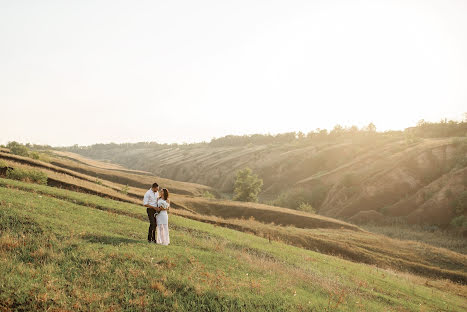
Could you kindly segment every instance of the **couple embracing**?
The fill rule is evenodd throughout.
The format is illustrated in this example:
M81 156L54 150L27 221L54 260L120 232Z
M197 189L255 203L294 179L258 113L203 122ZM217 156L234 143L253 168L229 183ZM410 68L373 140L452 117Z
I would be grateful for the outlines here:
M154 242L163 245L168 245L170 242L168 224L168 211L170 207L169 193L166 188L159 188L158 184L154 183L150 189L144 195L143 205L147 208L147 213L150 224L148 234L148 242ZM155 237L157 232L157 238Z

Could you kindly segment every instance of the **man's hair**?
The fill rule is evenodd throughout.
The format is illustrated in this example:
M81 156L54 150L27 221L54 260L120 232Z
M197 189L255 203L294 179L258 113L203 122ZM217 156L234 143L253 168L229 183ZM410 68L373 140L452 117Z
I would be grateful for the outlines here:
M155 188L159 186L157 183L153 183L152 186L152 188Z

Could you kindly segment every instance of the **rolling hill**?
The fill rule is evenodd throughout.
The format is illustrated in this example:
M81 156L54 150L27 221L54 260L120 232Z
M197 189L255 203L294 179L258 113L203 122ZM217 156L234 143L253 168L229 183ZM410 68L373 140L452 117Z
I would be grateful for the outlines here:
M200 185L170 181L176 188L188 187L180 194L174 191L172 195L172 214L198 221L253 234L273 242L282 242L302 248L340 257L354 262L370 264L383 268L412 273L431 278L446 278L456 282L467 283L467 276L465 269L467 262L464 245L464 254L418 242L393 239L366 231L354 225L330 218L289 209L252 203L245 203L222 200L208 199L194 195L208 188ZM73 203L90 204L71 194L52 191L62 189L95 195L127 203L140 205L142 197L146 189L123 185L95 177L99 175L118 180L124 176L127 181L137 181L148 177L147 173L129 172L122 172L123 168L109 168L107 164L88 160L82 157L80 161L75 161L72 154L68 154L66 159L53 153L46 154L50 163L6 153L0 153L0 174L8 178L8 170L28 170L39 171L47 176L47 185L55 187L53 189L9 180L2 180L0 187L15 188L22 191L33 192L58 198ZM103 205L96 203L90 206L100 210L115 212L113 205ZM75 165L80 171L88 170L91 176L71 170ZM129 217L136 217L132 212L126 212ZM156 177L150 177L148 181L152 183ZM58 166L60 163L68 169ZM184 195L188 191L192 195Z
M260 196L263 202L296 209L300 201L309 203L322 215L360 223L370 222L383 224L402 219L411 224L435 224L441 227L447 227L455 217L463 216L467 219L467 174L467 139L458 137L405 139L400 135L379 134L374 136L316 141L295 141L285 144L218 146L206 144L181 145L171 146L149 144L114 144L75 148L74 152L96 159L112 161L132 168L146 170L167 178L204 184L226 193L232 192L236 171L249 166L264 182L264 189Z

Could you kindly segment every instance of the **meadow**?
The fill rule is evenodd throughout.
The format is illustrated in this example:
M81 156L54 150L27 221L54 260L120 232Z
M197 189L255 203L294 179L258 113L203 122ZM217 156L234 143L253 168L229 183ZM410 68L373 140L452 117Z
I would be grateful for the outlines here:
M145 239L147 224L144 207L133 204L46 186L4 179L0 179L0 263L1 276L0 309L7 311L42 310L178 311L387 311L464 311L467 307L465 286L445 280L435 280L352 262L248 234L172 215L170 219L171 245L164 247L147 243Z
M454 252L415 241L396 239L366 231L354 225L330 218L289 209L252 203L245 203L182 195L172 193L172 214L252 234L265 238L269 241L276 241L361 263L375 265L381 268L413 273L429 278L446 279L465 284L467 280L465 269L467 265L467 256L463 253ZM31 171L35 168L49 177L47 184L55 188L31 184L15 185L25 191L33 191L46 194L73 202L80 202L80 199L70 195L75 193L66 190L77 191L139 205L145 189L130 187L127 194L118 191L126 186L111 181L99 180L100 183L92 182L94 177L82 174L78 177L56 172L39 166L35 167L33 163L26 164L12 161L16 155L9 155L8 159L0 160L7 166ZM99 202L93 202L93 206L102 210L114 211L113 207ZM109 175L114 171L108 170L105 174ZM9 181L10 185L17 182Z

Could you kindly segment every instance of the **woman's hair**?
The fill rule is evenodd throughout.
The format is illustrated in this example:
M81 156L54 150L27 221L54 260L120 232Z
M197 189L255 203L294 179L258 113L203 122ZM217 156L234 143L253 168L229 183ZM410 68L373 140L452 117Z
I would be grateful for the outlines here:
M165 188L162 189L163 193L163 199L166 200L168 199L169 195L169 191Z

